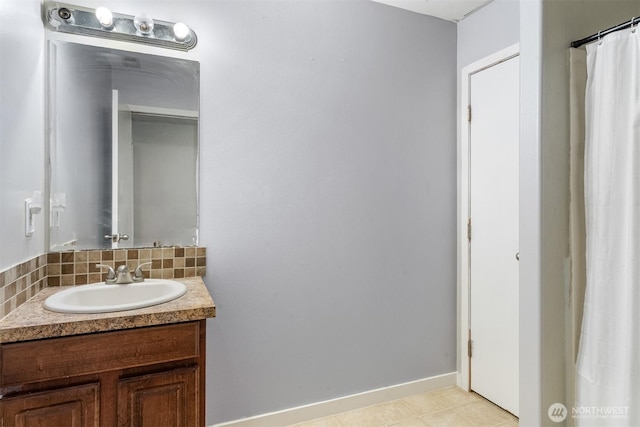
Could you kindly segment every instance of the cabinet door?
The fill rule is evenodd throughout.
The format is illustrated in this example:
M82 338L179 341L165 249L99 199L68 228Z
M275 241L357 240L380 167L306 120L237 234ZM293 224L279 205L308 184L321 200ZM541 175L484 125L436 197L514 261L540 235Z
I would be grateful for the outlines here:
M21 396L0 399L0 412L2 416L2 425L8 426L25 427L59 426L78 427L99 427L99 384L88 384L85 385L58 389Z
M199 420L198 395L198 366L187 367L170 371L119 380L117 401L118 421L119 427L190 427L203 425L204 420Z

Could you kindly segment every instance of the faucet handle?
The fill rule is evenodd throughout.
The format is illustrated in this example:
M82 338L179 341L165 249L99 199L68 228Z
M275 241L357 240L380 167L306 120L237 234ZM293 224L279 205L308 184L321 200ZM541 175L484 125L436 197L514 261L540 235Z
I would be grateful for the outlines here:
M105 281L105 283L115 283L116 277L115 271L114 270L111 266L102 264L96 264L97 269L98 268L107 268L108 270L107 277Z
M151 262L144 262L146 263L139 264L135 270L133 277L133 281L136 282L143 282L145 278L144 278L142 270L144 266L150 265L153 263Z

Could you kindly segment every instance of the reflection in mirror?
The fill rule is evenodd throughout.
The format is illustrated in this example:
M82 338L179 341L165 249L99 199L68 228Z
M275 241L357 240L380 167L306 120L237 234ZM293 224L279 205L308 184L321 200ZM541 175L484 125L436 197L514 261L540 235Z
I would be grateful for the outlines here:
M197 62L57 41L49 41L50 195L50 250L96 249L198 244L198 181L199 66Z

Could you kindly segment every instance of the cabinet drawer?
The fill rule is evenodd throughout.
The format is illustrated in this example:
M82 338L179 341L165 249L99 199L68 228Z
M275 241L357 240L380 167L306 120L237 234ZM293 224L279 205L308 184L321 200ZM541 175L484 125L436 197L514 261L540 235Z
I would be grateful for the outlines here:
M200 327L198 322L183 323L93 334L82 335L2 345L0 352L0 387L102 372L198 357L200 351L199 344Z

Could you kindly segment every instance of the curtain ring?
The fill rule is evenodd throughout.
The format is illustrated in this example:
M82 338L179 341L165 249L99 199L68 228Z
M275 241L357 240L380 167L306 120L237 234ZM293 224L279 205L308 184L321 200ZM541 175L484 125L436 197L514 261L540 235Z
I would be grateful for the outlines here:
M631 25L631 33L635 33L637 28L637 23L635 27L634 26L634 22L635 18L634 16L631 20L630 27Z
M601 31L598 31L598 44L601 45L602 43Z

